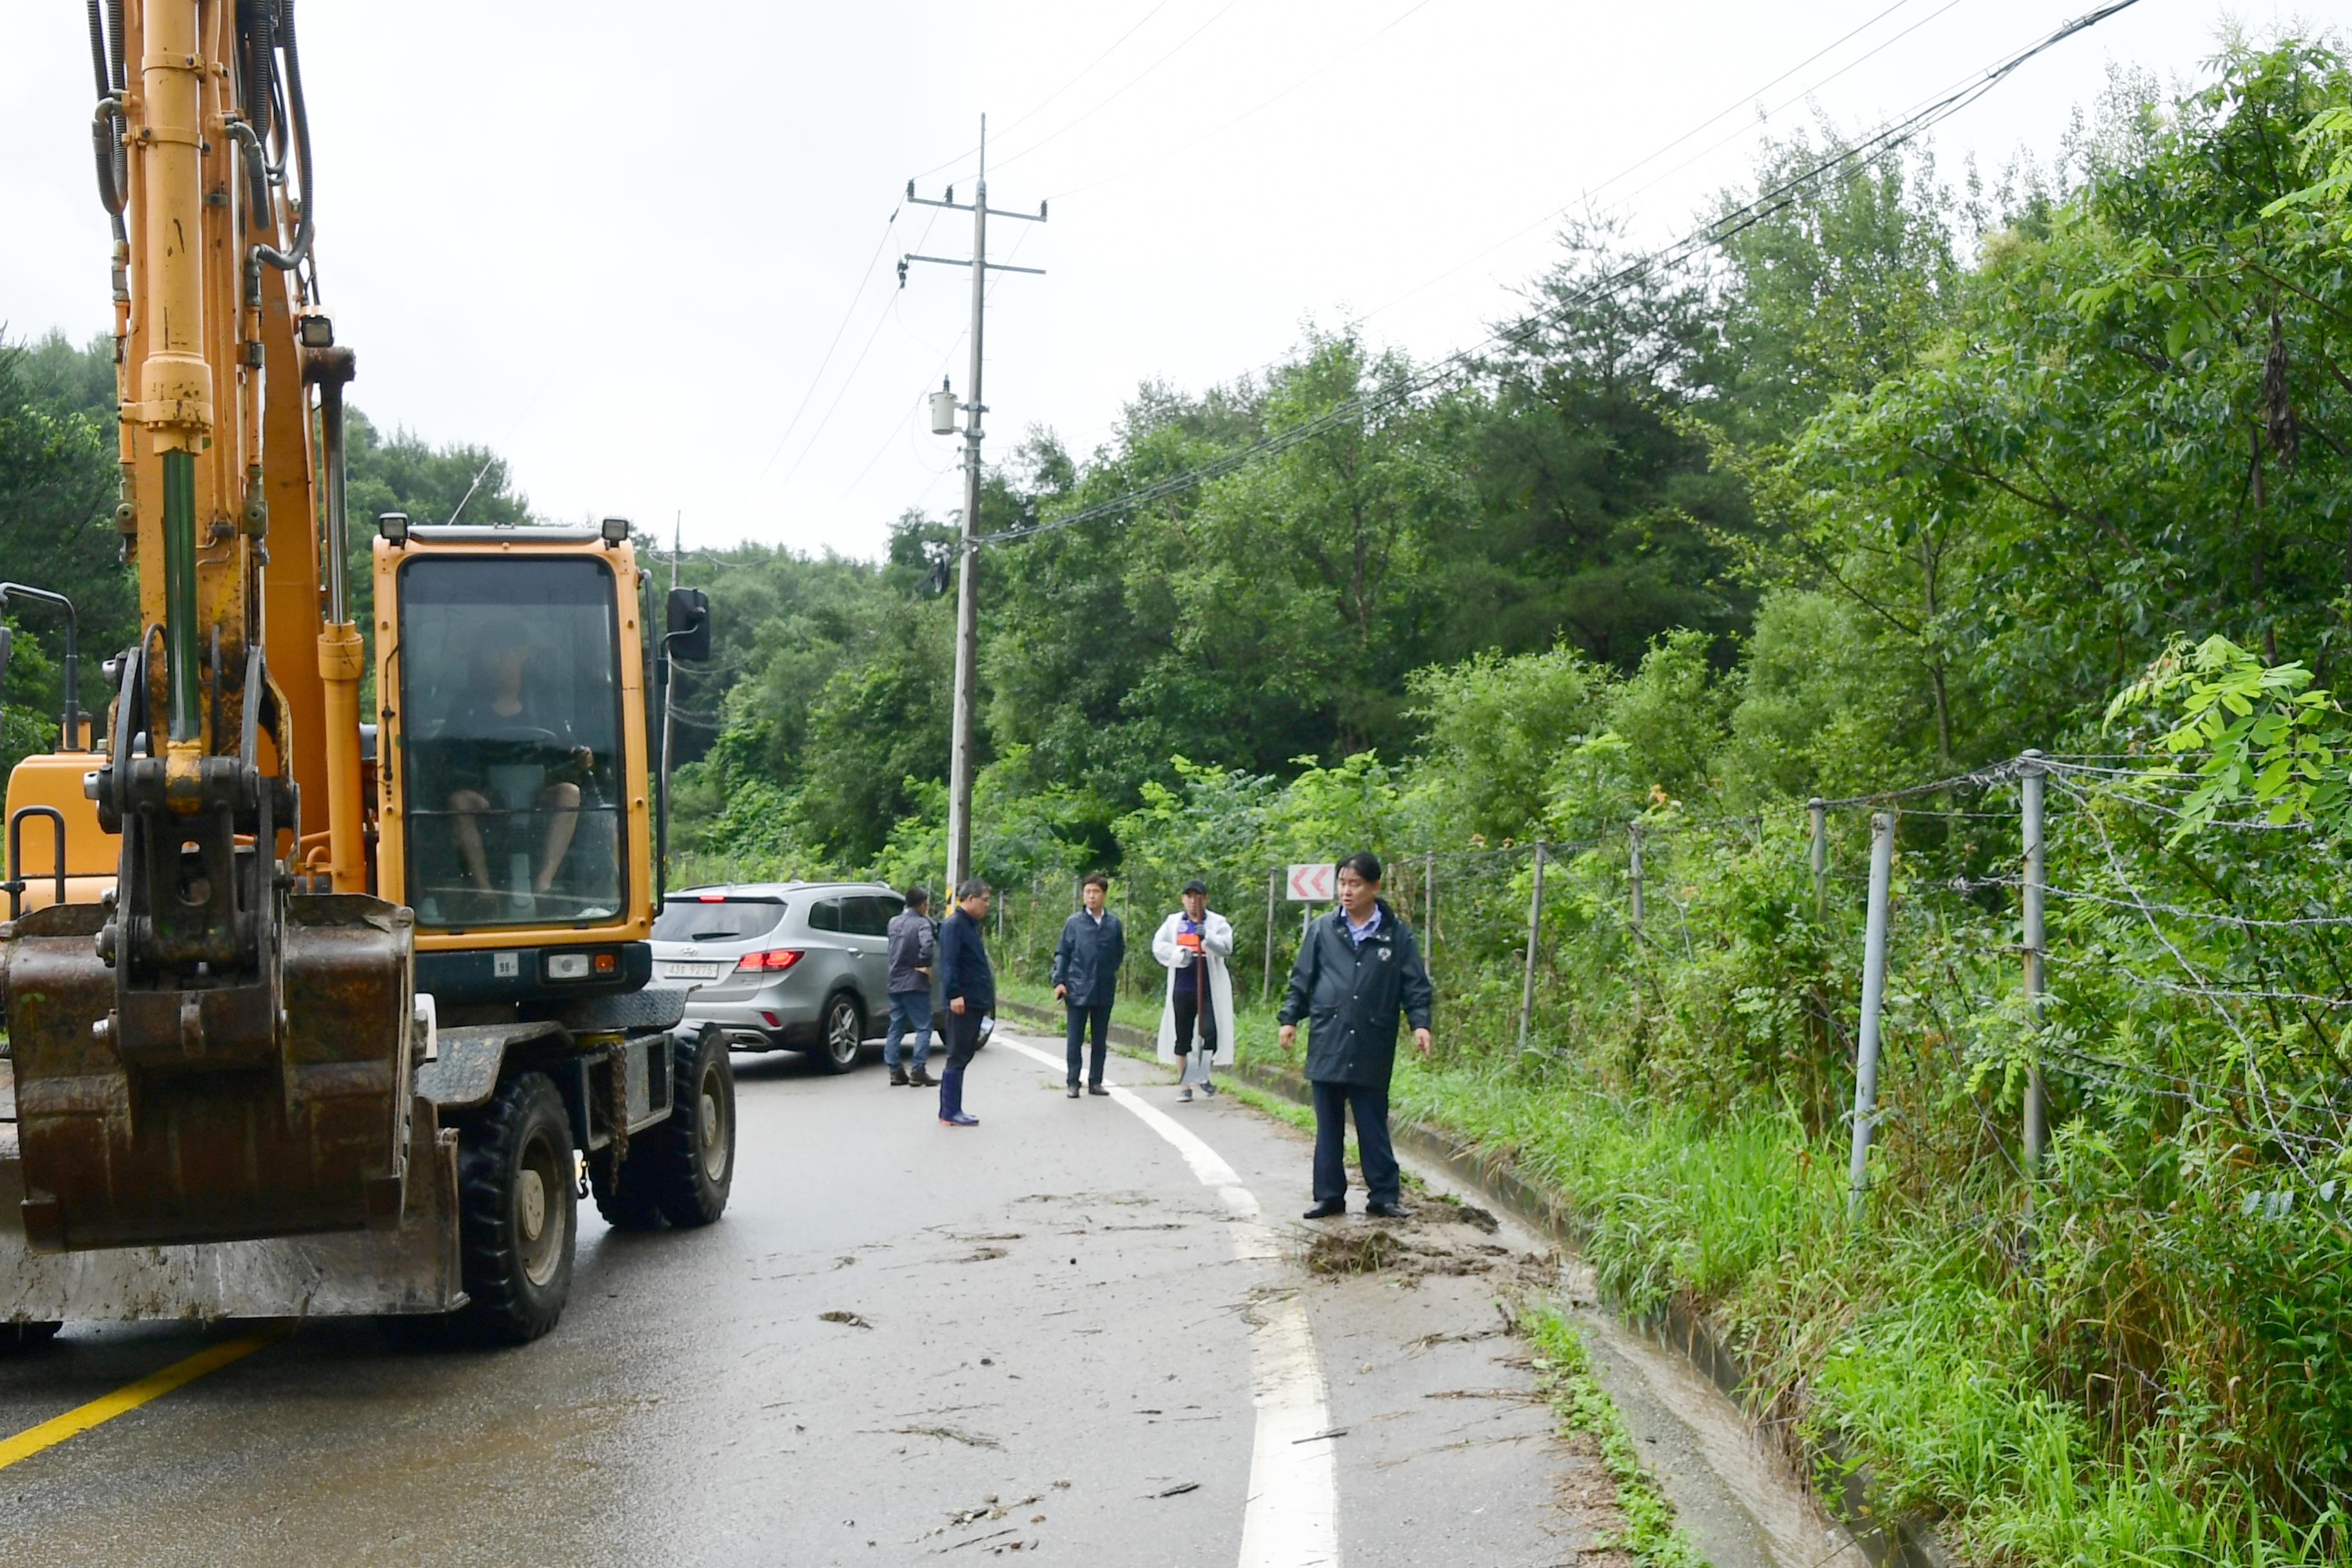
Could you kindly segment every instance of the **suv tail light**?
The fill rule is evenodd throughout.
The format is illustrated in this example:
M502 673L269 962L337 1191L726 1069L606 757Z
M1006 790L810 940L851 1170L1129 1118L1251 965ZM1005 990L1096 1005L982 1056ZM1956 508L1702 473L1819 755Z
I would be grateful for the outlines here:
M739 959L737 972L779 972L790 969L803 957L803 950L782 949L749 953Z

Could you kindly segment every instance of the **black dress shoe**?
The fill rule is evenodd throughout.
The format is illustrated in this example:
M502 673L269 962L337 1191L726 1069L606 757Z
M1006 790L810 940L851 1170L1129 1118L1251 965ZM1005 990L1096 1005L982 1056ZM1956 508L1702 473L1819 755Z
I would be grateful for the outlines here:
M889 1086L908 1086L909 1082L907 1073L902 1068L890 1068Z
M1368 1205L1366 1213L1376 1217L1396 1219L1410 1219L1411 1211L1399 1203L1374 1202Z
M1066 1086L1066 1098L1078 1099L1081 1092L1080 1088L1076 1082Z
M1093 1096L1108 1096L1110 1092L1108 1089L1100 1084L1089 1084L1087 1092Z
M1343 1216L1347 1211L1344 1200L1331 1200L1318 1204L1304 1213L1303 1218L1312 1220Z

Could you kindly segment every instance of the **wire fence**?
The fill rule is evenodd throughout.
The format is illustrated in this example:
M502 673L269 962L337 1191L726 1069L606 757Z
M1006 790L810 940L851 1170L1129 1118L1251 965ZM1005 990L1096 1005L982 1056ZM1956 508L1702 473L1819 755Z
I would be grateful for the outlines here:
M1382 893L1418 934L1438 992L1442 1032L1456 1051L1590 1064L1598 1041L1639 1037L1643 1021L1677 1006L1748 938L1726 930L1726 877L1770 884L1786 967L1727 1010L1748 1011L1756 1036L1790 1035L1764 1055L1781 1064L1810 1052L1818 1116L1843 1125L1852 1142L1851 1198L1858 1209L1895 1152L1882 1142L1905 1112L1879 1094L1886 1053L1933 1044L1986 1086L1977 1114L2000 1131L1986 1156L2014 1175L2026 1224L2054 1125L2156 1106L2174 1136L2218 1141L2273 1184L2258 1203L2334 1202L2352 1143L2352 915L2333 908L2332 859L2314 862L2305 826L2226 817L2200 825L2189 846L2169 845L2187 780L2126 755L2029 754L1916 784L1770 811L1704 816L1661 810L1588 840L1422 848L1391 853ZM1213 903L1235 924L1237 994L1277 1001L1306 920L1325 907L1288 898L1284 866L1234 867L1210 880ZM1076 904L1076 875L1059 886L1038 879L1007 898L1008 963L1043 975L1060 921ZM1136 952L1177 900L1178 873L1131 864L1113 888ZM1149 961L1129 964L1129 994L1155 995L1161 977Z

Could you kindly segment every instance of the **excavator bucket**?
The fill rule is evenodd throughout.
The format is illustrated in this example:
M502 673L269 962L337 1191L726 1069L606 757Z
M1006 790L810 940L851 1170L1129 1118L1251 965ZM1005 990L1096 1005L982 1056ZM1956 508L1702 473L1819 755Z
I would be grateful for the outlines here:
M88 786L103 828L121 835L115 895L98 904L55 904L0 926L0 1005L5 1008L16 1105L25 1245L36 1253L238 1240L398 1225L408 1142L414 968L411 911L362 894L290 895L294 877L272 854L283 823L299 844L299 795L289 774L261 766L260 739L282 736L286 711L257 647L247 659L234 754L208 754L191 745L146 755L144 738L163 732L144 644L124 661L109 753Z
M0 970L16 1084L26 1245L42 1252L255 1238L395 1225L400 1219L410 1111L408 1031L413 984L407 910L360 894L288 899L280 952L279 1017L264 985L186 990L124 1017L116 971L100 958L97 939L110 912L100 904L53 905L0 928Z

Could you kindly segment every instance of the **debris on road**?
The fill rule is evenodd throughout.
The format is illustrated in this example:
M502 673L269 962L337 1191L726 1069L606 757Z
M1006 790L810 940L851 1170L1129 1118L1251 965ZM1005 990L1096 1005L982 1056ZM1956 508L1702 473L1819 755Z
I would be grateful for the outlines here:
M899 1434L932 1436L976 1447L1001 1449L1003 1446L999 1440L983 1435L972 1435L952 1426L908 1426L891 1429Z
M854 1311L835 1310L818 1314L821 1321L856 1327L862 1329L872 1329L874 1325Z
M1151 1495L1156 1499L1164 1499L1189 1493L1199 1489L1201 1484L1196 1481L1183 1481Z

